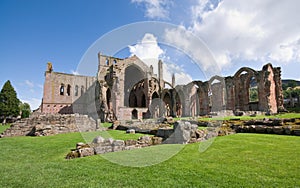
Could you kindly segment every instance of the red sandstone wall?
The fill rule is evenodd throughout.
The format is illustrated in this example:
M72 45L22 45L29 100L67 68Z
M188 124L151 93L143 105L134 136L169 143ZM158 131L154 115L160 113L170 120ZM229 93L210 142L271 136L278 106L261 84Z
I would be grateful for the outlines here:
M42 108L42 113L58 113L63 107L65 113L72 113L71 104L78 99L81 95L81 89L82 87L84 92L93 84L96 79L93 77L83 76L68 74L53 72L46 72L45 75L44 91L43 95ZM60 88L62 83L64 86L64 93L62 96L60 93ZM75 90L76 84L78 87L78 94L79 95L75 96ZM70 91L68 96L67 89L68 85L70 85Z

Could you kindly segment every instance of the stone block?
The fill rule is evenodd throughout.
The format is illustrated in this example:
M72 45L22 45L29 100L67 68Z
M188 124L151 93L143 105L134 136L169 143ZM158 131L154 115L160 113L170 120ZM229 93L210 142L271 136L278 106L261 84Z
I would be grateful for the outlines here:
M125 146L135 146L137 143L137 141L135 140L126 140L125 142Z
M82 157L90 156L94 155L94 149L89 147L81 149L78 150L81 158Z
M274 126L273 128L273 132L276 134L284 134L284 130L283 127L279 126Z
M98 146L94 147L94 150L96 154L101 154L111 152L113 152L113 148L110 144L110 146Z
M300 129L297 129L293 130L294 135L299 136L300 136Z
M92 143L97 144L104 142L105 139L103 137L99 136L97 136L97 137L93 139Z
M135 130L133 129L129 129L125 131L127 132L125 133L131 134L135 134Z
M160 137L152 137L152 145L157 145L161 144L163 139Z

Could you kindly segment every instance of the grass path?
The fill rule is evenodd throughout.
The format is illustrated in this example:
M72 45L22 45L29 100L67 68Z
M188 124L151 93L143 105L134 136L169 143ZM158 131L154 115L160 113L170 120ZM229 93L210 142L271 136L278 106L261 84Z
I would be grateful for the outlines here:
M4 138L0 139L0 149L1 153L0 158L0 183L1 187L295 187L299 186L300 168L300 137L289 136L254 134L239 134L222 137L218 137L206 151L201 153L198 151L199 147L199 143L186 145L178 154L168 160L156 165L141 168L133 167L127 167L112 163L99 156L95 156L70 160L63 159L68 151L78 142L84 141L82 137L79 133L72 133L53 136L43 137L24 137ZM151 152L149 155L155 157ZM115 156L119 153L113 153Z

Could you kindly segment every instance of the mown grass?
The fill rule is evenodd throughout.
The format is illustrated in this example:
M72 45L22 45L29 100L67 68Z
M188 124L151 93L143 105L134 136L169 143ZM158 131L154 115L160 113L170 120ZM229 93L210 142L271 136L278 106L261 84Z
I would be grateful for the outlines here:
M267 118L278 118L282 119L287 118L300 118L300 113L281 113L283 114L269 115L271 116L262 115L258 115L254 117L248 116L232 116L220 117L204 118L200 118L198 119L204 121L215 120L228 120L232 119L249 120L255 120Z
M86 132L82 132L81 134L85 141L88 142L92 142L92 141L96 136L100 136L104 138L110 138L122 140L128 140L130 139L137 140L139 137L144 136L147 134L142 134L138 133L134 134L127 134L126 131L112 130L106 130L108 131L104 131Z
M141 168L124 166L112 163L105 159L99 156L95 156L70 160L65 160L64 157L71 148L75 148L75 143L85 141L80 133L71 133L45 137L22 137L4 138L0 139L0 149L1 153L0 158L0 183L1 187L300 187L300 180L299 182L300 173L299 169L300 163L300 137L274 135L252 134L239 134L221 137L216 138L210 147L204 152L199 152L199 143L191 144L186 145L178 154L167 160L156 165ZM165 145L159 150L166 151L175 145ZM156 154L148 149L150 157L157 158ZM105 156L109 157L117 156L121 154L117 152ZM125 152L137 152L134 150ZM118 133L110 133L115 134L116 138Z
M10 124L6 124L2 125L0 123L0 133L4 132L6 129L10 127Z

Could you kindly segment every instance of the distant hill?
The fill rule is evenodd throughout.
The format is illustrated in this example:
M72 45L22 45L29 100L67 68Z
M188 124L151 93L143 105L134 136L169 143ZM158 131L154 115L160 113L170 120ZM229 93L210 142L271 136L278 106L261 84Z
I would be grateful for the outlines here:
M287 85L291 82L296 82L298 87L299 85L300 87L300 81L296 80L288 79L282 79L282 84L287 84Z
M283 79L282 82L282 89L285 90L290 87L294 88L295 87L300 86L300 81L289 79Z

